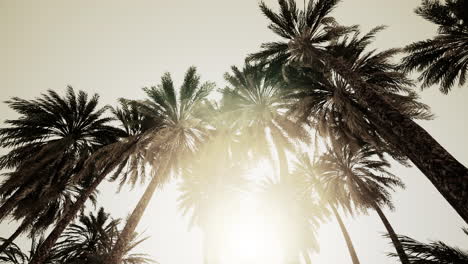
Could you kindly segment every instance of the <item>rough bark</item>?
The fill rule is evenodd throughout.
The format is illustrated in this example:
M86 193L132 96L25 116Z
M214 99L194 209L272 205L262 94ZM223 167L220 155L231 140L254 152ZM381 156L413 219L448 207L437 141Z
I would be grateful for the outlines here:
M19 235L25 231L29 223L25 222L23 222L9 238L3 242L3 243L0 247L0 254L16 239Z
M402 264L410 264L408 257L405 252L402 245L397 236L393 228L383 212L379 206L374 202L373 204L373 208L378 214L383 223L387 230L389 236L396 250Z
M96 190L99 185L112 170L115 169L128 153L132 147L137 143L137 139L134 139L126 144L128 147L117 153L108 154L118 157L114 162L109 162L95 179L89 187L83 191L76 201L74 202L57 223L54 228L37 250L31 260L29 264L43 264L45 260L49 257L50 251L62 233L68 225L76 216L92 193ZM86 166L83 170L90 170ZM122 144L121 142L113 144ZM93 156L89 157L93 159Z
M346 228L337 210L334 205L330 205L335 216L339 224L341 230L346 242L350 256L351 256L352 262L354 264L360 264L360 262L357 255L353 245L352 241Z
M363 81L357 72L353 72L347 63L332 56L325 56L331 67L350 83L355 89L355 96L363 106L365 106L376 117L379 124L387 133L382 133L386 140L396 147L410 159L414 164L431 182L442 195L465 221L468 224L468 169L458 161L446 150L426 131L409 117L401 113L383 98L378 93L374 88Z

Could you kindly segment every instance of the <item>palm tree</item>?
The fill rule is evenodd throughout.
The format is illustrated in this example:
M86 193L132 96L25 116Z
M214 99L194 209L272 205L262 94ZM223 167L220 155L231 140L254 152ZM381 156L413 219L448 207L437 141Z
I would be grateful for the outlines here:
M390 237L402 264L409 264L408 258L393 228L380 207L387 205L392 210L391 194L388 189L394 190L394 187L405 187L399 178L389 172L390 165L380 154L368 146L360 147L353 146L342 141L333 145L321 158L321 176L326 188L331 189L339 196L346 197L348 199L342 199L340 204L345 206L349 210L353 207L363 211L370 207L377 212L387 230Z
M434 242L428 243L430 244L423 243L406 236L399 236L399 239L408 255L411 263L420 264L468 264L468 251L464 251L458 248L452 247L440 241ZM396 257L397 255L392 253L390 256ZM468 236L468 230L465 229L464 231Z
M414 11L420 16L438 26L438 34L434 38L416 42L407 46L404 50L409 54L403 58L401 68L407 72L416 70L421 73L418 80L423 82L421 88L426 88L436 84L440 84L440 91L446 95L456 83L457 79L459 87L465 84L468 68L467 52L468 48L468 11L468 0L449 0L445 1L433 0L424 0L421 5Z
M195 67L190 67L187 71L182 85L177 96L170 73L166 73L161 80L161 84L157 87L143 88L149 99L142 101L135 101L142 113L158 121L160 125L156 131L152 133L148 142L146 159L153 165L152 178L144 193L127 221L125 226L106 263L118 263L122 256L124 245L136 228L157 187L162 185L167 181L172 170L180 168L187 159L194 153L198 151L200 144L206 140L207 135L207 129L203 121L194 116L197 109L213 88L215 84L207 82L200 85L200 78Z
M287 181L277 181L269 179L265 180L261 185L260 196L260 211L267 216L268 222L274 226L282 246L284 250L286 263L299 263L302 256L307 264L312 263L311 258L312 253L318 251L319 247L316 237L316 231L319 227L319 223L326 211L318 205L314 198L310 194L305 192L304 184L300 180L304 178L295 177Z
M55 256L62 264L87 263L92 264L103 263L105 255L109 254L119 235L118 225L121 219L112 219L109 214L105 212L103 208L100 208L97 214L90 213L89 215L82 214L75 223L71 224L63 233L58 244L54 248L56 253ZM130 253L134 248L146 239L137 240L137 234L134 234L131 241L125 247L125 253L122 259L122 264L152 263L148 256L143 254Z
M17 220L23 220L19 227L1 247L0 252L19 235L30 228L39 232L51 225L70 204L79 191L86 185L89 178L75 179L76 172L83 164L84 158L94 151L116 140L119 135L119 131L108 124L112 120L102 116L107 108L97 108L99 96L95 95L91 98L83 91L76 92L69 86L64 97L51 90L34 100L26 100L18 98L13 98L6 103L21 116L17 119L4 121L9 126L0 129L0 147L10 148L10 152L0 158L0 169L13 169L5 174L6 178L0 186L0 194L3 202L0 208L0 220L10 213Z
M119 134L118 130L109 125L111 118L101 117L107 108L97 108L99 96L94 95L90 100L85 92L80 91L76 94L72 87L68 87L66 96L62 97L55 92L51 90L34 100L26 100L18 98L12 98L7 104L22 116L18 119L4 121L10 127L0 128L0 146L4 148L10 148L9 153L0 157L0 169L14 169L14 171L6 174L7 178L0 187L0 193L4 202L0 208L0 219L6 216L16 204L20 200L31 193L40 190L46 190L52 185L66 184L71 176L74 168L80 165L81 157L86 156L103 146L116 141Z
M90 179L87 186L80 193L75 202L71 203L68 208L57 222L54 228L36 251L31 260L30 264L42 264L49 256L50 252L62 233L68 225L82 209L85 203L96 190L99 185L110 173L114 172L113 178L126 169L130 161L136 156L144 150L153 132L158 129L158 123L151 119L145 119L144 125L139 127L140 133L136 129L126 130L130 126L136 126L133 122L121 117L131 115L125 114L121 116L116 115L124 129L119 132L123 137L118 141L100 148L87 158L84 161L82 165L76 172L76 179ZM126 111L129 109L122 106L121 111Z
M113 108L110 110L116 119L120 121L120 125L125 135L124 137L138 137L144 133L153 129L153 130L159 128L159 122L151 117L145 115L139 110L137 105L128 100L120 99L119 102L119 107ZM115 170L111 178L112 181L119 179L119 191L128 182L133 188L138 181L142 184L144 184L147 175L146 170L147 161L145 160L146 156L145 148L142 147L131 153L123 160Z
M261 154L265 155L269 155L269 137L273 142L278 158L280 177L285 178L289 174L286 150L293 150L296 142L308 142L308 133L306 129L299 124L292 121L285 113L289 102L287 90L281 88L283 82L260 67L247 64L241 71L235 66L232 67L232 74L226 73L225 78L230 85L223 90L223 98L231 111L231 117L239 126L243 142L248 142L246 145Z
M355 93L352 85L339 75L334 73L322 74L302 68L301 70L290 69L290 82L297 90L294 96L298 102L290 107L290 112L313 127L320 135L325 136L332 134L339 134L351 141L355 140L369 142L380 150L386 152L399 161L404 163L405 155L385 138L393 136L379 125L379 121L373 112L362 106L357 99L349 95ZM391 70L397 66L389 62L397 50L389 50L381 52L365 51L382 27L376 27L366 34L362 35L357 31L352 35L338 39L326 48L329 53L348 61L353 70L365 76L367 83L381 87L378 93L402 113L415 119L429 119L433 117L429 112L429 107L417 101L418 97L411 88L412 83L403 75Z
M44 263L51 264L98 264L103 263L104 256L109 253L119 234L118 227L119 219L113 220L101 207L95 216L92 212L88 215L81 214L77 222L70 225L65 231L60 238L60 242L51 249L51 253L48 258ZM0 254L0 259L3 263L18 264L25 264L29 262L35 254L41 244L45 240L41 239L37 240L33 237L31 241L31 248L29 253L25 253L14 243L10 244L4 252ZM122 261L122 264L154 263L146 254L130 253L134 248L146 239L136 240L138 234L135 234L130 242L126 247L125 256Z
M13 234L0 245L0 253L4 251L18 236L28 231L30 237L38 236L44 233L48 227L52 226L68 208L69 205L75 201L79 197L81 192L87 187L83 184L79 185L73 184L69 184L65 189L60 191L60 193L56 193L52 196L42 195L39 198L35 192L18 202L17 207L13 215L14 219L21 223ZM96 194L92 193L89 199L94 205L96 201ZM38 201L33 199L41 199Z
M293 175L297 178L302 178L304 188L306 189L308 193L316 195L324 209L330 207L338 223L346 243L353 264L359 264L360 262L349 233L336 207L341 206L344 211L349 213L353 213L352 207L350 206L348 197L342 192L337 192L343 189L332 188L332 186L325 186L322 176L326 171L322 169L321 161L317 158L311 159L307 154L303 154L299 158L294 167Z
M279 0L281 8L280 13L275 13L263 3L260 4L262 11L271 21L270 28L288 42L276 42L263 44L263 50L248 57L249 61L263 61L274 66L291 64L300 67L305 67L309 71L328 76L338 75L352 87L352 94L346 92L345 96L356 101L361 108L371 113L373 125L380 128L381 136L397 150L412 161L426 176L463 219L468 223L468 169L459 162L438 143L435 139L413 120L411 116L401 110L380 93L388 87L372 82L367 82L367 74L353 69L352 63L341 57L337 57L326 48L339 37L356 29L337 26L329 14L339 1L335 0L311 0L304 11L298 11L294 1ZM387 72L386 76L401 75L392 68L376 69L378 74Z

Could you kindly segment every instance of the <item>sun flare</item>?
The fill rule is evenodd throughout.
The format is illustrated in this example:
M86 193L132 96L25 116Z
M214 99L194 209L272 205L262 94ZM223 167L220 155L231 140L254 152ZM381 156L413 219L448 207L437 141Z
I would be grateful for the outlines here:
M274 226L269 223L267 217L259 212L256 199L252 196L242 202L242 207L240 211L230 222L225 234L226 238L220 254L221 263L224 264L254 263L258 264L263 263L273 264L282 262L283 258L282 248Z

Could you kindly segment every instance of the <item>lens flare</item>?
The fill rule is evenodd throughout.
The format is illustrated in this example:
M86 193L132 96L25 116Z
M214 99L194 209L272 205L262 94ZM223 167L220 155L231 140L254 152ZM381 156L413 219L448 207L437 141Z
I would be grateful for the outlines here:
M226 239L221 251L220 258L222 264L238 264L242 263L247 264L259 264L266 263L271 264L282 263L283 255L281 244L274 226L269 223L267 218L260 213L254 195L242 201L242 207L239 213L231 220L225 235Z

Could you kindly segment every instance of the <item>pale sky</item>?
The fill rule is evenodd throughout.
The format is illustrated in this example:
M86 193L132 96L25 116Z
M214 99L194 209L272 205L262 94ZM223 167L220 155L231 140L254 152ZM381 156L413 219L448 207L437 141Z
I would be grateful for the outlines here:
M257 0L174 0L170 1L150 0L85 0L75 1L53 0L0 0L0 90L0 102L14 96L31 99L47 89L63 91L67 84L91 93L99 92L103 104L115 104L117 97L142 98L142 87L158 84L162 74L169 70L178 84L189 65L196 65L204 80L214 81L220 86L225 86L222 77L232 64L241 65L247 54L258 50L260 44L277 38L266 28L268 20L259 12ZM417 168L403 168L396 164L392 169L407 184L407 189L394 194L396 212L385 212L397 232L421 240L436 239L468 249L468 239L460 230L464 223ZM169 184L155 195L138 229L151 237L139 248L141 252L150 254L162 264L202 263L201 233L196 229L189 232L186 219L182 218L176 207L176 184ZM414 14L413 9L421 2L416 0L344 0L333 14L341 24L360 24L364 31L378 25L388 25L387 29L378 35L375 47L381 49L398 47L433 36L436 30L433 25ZM448 95L443 95L435 88L421 92L422 101L431 106L436 119L419 123L464 165L468 165L468 125L466 121L468 88L455 89ZM375 212L360 217L345 219L361 263L397 263L396 259L388 259L385 254L392 249L388 241L379 235L386 230ZM313 258L313 262L320 264L351 263L344 241L336 223L332 222L323 226L320 231L321 252ZM115 184L106 184L100 187L100 203L116 217L124 217L131 212L141 193L140 189L115 195ZM0 120L11 119L17 116L4 104L0 104ZM13 226L3 222L0 226L0 236L7 237L13 232ZM27 249L26 239L21 239L18 243ZM270 5L276 6L276 0L267 0Z

